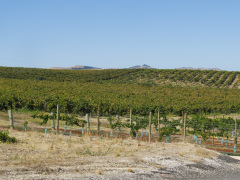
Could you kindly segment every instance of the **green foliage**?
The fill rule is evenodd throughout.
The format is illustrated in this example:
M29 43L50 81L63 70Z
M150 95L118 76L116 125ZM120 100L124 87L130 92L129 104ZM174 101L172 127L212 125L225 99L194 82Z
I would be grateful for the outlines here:
M122 127L126 127L127 125L126 124L121 122L119 119L111 117L108 117L108 120L110 124L111 128L112 129L121 128Z
M79 120L76 115L70 115L72 116L66 115L62 115L61 117L60 115L60 120L65 121L66 121L66 125L70 125L71 126L75 125L79 126L84 127L84 125L88 122L84 120Z
M28 124L28 121L25 121L24 124L25 129L26 128Z
M35 119L36 118L42 119L44 121L40 122L40 126L41 125L47 124L48 120L49 120L51 115L45 114L46 115L40 114L42 115L33 114L35 115L30 116Z
M227 138L228 140L229 136L229 132L233 131L235 128L235 120L232 118L220 118L218 119L217 120L217 127L219 131L220 129L220 133L216 134L219 136L223 136Z
M165 125L163 126L165 127L160 128L159 139L158 138L159 142L163 140L161 139L165 136L168 136L175 133L181 131L176 127L181 126L180 121L181 120L171 120L171 121L166 118L165 117L162 121L161 119L161 124Z
M212 135L211 130L212 130L214 126L214 122L213 119L208 118L204 116L198 115L197 115L192 118L193 119L188 119L187 123L187 127L193 129L192 131L188 131L188 133L192 134L199 135L203 138L204 142L206 140ZM216 124L216 121L215 122Z
M227 113L236 112L240 109L240 97L239 90L235 89L225 89L194 87L189 86L183 87L174 85L173 82L192 83L194 86L202 83L206 86L218 87L229 86L238 76L238 72L212 71L186 70L127 69L109 70L51 70L27 68L10 68L0 67L0 110L15 109L20 109L37 110L51 112L55 112L57 104L60 104L62 114L63 113L83 114L97 111L98 104L101 107L100 113L105 115L114 114L125 115L129 113L129 108L133 109L135 114L144 116L149 114L150 111L156 112L160 109L167 114L175 114L180 115L182 111L187 111L192 114L198 113L199 111L204 113L217 112ZM50 117L44 115L42 124L46 124ZM239 80L232 87L236 87Z
M8 131L4 132L1 132L0 130L0 142L7 143L16 143L17 141L18 140L14 137L10 137L9 135L9 132Z
M146 129L146 128L149 124L149 118L145 117L142 118L135 116L132 119L132 124L129 123L127 126L129 129L130 127L130 134L132 137L136 137L136 135L140 129Z
M84 120L79 120L76 115L61 115L60 117L59 115L59 120L67 122L64 124L72 126L75 125L79 126L84 127L84 126L87 122ZM52 114L48 115L50 114L44 114L46 115L41 114L39 115L35 114L30 117L33 117L35 120L35 118L39 118L43 120L40 124L41 125L43 125L47 123L49 119L56 119L56 114L52 113Z
M147 126L149 122L149 120L145 118L141 118L135 117L132 118L132 123L131 125L129 121L125 122L122 122L118 119L117 118L109 117L108 120L112 129L120 128L123 127L130 128L130 134L132 137L136 137L136 135L140 129L145 129Z

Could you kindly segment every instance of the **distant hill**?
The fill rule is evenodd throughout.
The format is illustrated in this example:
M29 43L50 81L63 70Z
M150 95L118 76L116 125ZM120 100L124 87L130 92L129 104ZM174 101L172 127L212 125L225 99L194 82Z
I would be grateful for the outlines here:
M139 65L130 67L129 69L155 69L150 66L145 64L141 66Z
M103 69L101 68L89 66L75 65L76 66L68 67L52 67L48 69L52 69L67 70L86 70ZM182 68L177 68L175 69L184 70L207 70L220 71L224 71L218 68L213 68L209 69L201 67L201 68L184 67L180 67ZM138 65L127 68L125 69L157 69L145 64L142 65ZM111 69L119 69L117 68L108 68Z
M129 69L109 69L103 70L94 69L87 71L76 71L71 69L82 69L87 68L89 69L94 67L82 66L74 66L74 67L67 69L68 68L55 70L50 69L46 70L42 69L26 68L18 68L0 67L0 78L23 79L32 79L39 80L58 81L63 82L67 81L90 82L101 82L122 83L129 84L156 85L188 86L195 87L193 86L220 88L240 88L240 73L236 71L227 71L205 70L172 69L151 69L135 68L137 67ZM145 68L150 66L144 65Z
M202 68L198 68L186 67L180 67L182 68L177 68L175 69L186 70L208 70L219 71L223 71L221 69L217 68L213 68L209 69L201 67Z
M100 69L102 68L98 68L90 66L86 66L76 65L77 66L70 67L64 68L66 67L52 67L49 69L54 69L69 70L76 70L91 69Z
M52 67L49 69L53 69L68 70L77 70L92 69L101 69L103 68L98 68L90 66L86 66L76 65L77 66L69 67ZM126 68L129 69L155 69L150 66L145 64L141 66L140 65L129 67L131 68ZM118 69L116 68L109 68L112 69Z

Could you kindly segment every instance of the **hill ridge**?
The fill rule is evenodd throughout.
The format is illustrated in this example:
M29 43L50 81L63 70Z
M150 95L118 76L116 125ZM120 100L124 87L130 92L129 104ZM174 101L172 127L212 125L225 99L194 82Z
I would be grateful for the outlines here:
M170 70L164 69L143 69L139 68L127 69L103 69L100 71L96 69L88 70L74 71L66 69L47 69L25 68L20 68L0 67L0 78L21 79L33 79L37 80L60 81L94 82L107 82L116 83L135 84L135 83L152 86L153 85L168 85L189 86L193 87L198 86L203 87L226 88L240 88L239 72L233 71L225 71L203 70L186 70L174 69ZM81 68L81 66L75 66L75 68Z

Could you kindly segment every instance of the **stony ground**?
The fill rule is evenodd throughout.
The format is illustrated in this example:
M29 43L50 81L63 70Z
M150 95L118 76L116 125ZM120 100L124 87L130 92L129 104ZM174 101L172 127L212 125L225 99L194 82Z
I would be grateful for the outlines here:
M206 179L206 177L213 177L217 174L225 174L229 172L238 171L240 167L240 161L193 144L181 142L182 143L153 143L141 142L130 139L123 140L114 138L110 139L106 138L102 139L98 137L93 137L86 135L82 137L70 136L66 136L58 134L46 134L38 132L21 132L12 130L9 135L18 138L18 144L6 144L0 143L0 179L93 179L184 179Z

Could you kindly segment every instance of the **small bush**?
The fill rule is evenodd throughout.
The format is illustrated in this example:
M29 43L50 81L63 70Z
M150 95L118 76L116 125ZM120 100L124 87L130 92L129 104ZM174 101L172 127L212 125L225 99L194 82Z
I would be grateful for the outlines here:
M7 134L9 134L8 130L7 132L0 132L0 142L7 143L16 143L17 141L18 140L14 137L11 137Z

